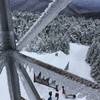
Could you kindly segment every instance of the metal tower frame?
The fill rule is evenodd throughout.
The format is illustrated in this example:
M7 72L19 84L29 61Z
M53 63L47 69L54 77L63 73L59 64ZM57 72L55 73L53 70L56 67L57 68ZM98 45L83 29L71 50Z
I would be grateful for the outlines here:
M0 66L0 73L1 73L4 66L5 64L7 72L8 83L10 95L11 100L21 100L21 95L20 90L19 79L18 74L20 74L25 81L26 86L27 86L30 93L29 95L30 99L31 100L41 100L41 99L36 90L33 84L24 67L19 63L21 62L17 62L15 56L15 51L16 53L16 54L20 52L16 49L16 45L13 32L12 31L12 26L11 26L12 24L10 11L9 4L8 0L0 0L0 55L1 53L0 60L0 64L3 66Z
M15 41L14 34L12 30L12 20L11 16L9 0L0 0L0 75L2 71L4 66L6 66L7 74L8 84L10 96L11 100L21 100L20 86L19 81L19 74L21 77L23 83L24 81L24 86L28 95L29 99L32 100L41 100L41 99L34 86L34 85L31 80L29 76L24 67L24 64L21 62L31 63L34 67L34 62L32 62L32 59L27 59L27 56L24 56L17 50ZM27 34L21 39L23 40L19 41L18 46L17 44L19 50L24 46L27 41L29 43L32 38L30 40L29 38L31 37L32 33L32 31L34 31L36 27L37 26L39 25L39 27L42 26L42 31L46 26L46 25L56 17L58 13L62 10L69 4L71 0L64 0L64 2L63 2L60 0L55 0L51 5L53 6L49 7L49 9L45 10L48 12L44 12L41 18L38 20L42 23L41 24L46 20L40 19L43 18L47 20L48 18L49 17L45 15L49 14L51 17L51 19L43 26L42 24L41 26L39 22L35 24L36 26L33 26L32 30L27 33L30 33L29 35ZM57 14L53 14L55 13L54 11L55 9L57 13ZM40 29L38 32L41 31ZM58 5L56 4L57 2L58 4ZM38 30L37 28L36 32ZM60 8L58 7L61 6ZM56 5L56 9L55 8Z

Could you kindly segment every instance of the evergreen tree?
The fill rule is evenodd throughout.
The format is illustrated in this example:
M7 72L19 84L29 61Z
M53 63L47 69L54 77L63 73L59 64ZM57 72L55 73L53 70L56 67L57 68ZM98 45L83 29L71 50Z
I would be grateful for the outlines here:
M99 37L95 39L94 42L89 49L87 56L86 62L87 61L91 66L91 75L96 81L100 83L100 37Z

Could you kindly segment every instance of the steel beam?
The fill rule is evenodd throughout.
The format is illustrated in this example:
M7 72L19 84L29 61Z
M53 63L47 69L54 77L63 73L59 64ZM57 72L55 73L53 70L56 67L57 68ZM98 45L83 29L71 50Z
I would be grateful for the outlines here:
M3 48L0 48L1 51L7 50L10 49L8 50L12 49L16 49L16 45L14 39L14 34L12 32L12 27L11 14L9 4L9 0L0 0L0 42L2 46L1 47Z
M26 91L30 100L41 100L41 99L33 83L32 82L32 81L29 76L25 68L23 68L25 67L20 64L19 65L17 64L18 65L17 69L18 67L20 78L21 76L21 80Z
M26 44L30 45L29 44L34 38L36 38L41 31L55 18L56 18L56 17L63 9L69 5L70 2L71 4L72 0L52 0L54 1L49 4L49 5L39 18L32 26L29 30L20 40L17 45L18 50L20 50L24 47L28 45Z
M11 100L20 100L21 98L20 92L19 81L18 74L16 68L18 66L15 65L15 61L12 55L12 52L11 54L7 54L6 59L6 65L7 73L8 83L10 95Z
M5 56L7 57L5 58L6 64L7 74L9 89L11 100L20 100L21 95L20 97L19 81L16 69L15 62L13 55L13 51L16 50L16 46L14 38L14 34L12 32L11 14L10 13L9 0L0 0L0 45L1 43L0 48L1 54L2 52L6 54Z

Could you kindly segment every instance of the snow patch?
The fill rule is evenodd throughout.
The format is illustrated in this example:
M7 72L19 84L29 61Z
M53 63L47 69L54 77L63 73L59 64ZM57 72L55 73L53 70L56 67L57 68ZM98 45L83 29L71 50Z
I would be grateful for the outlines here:
M82 45L73 43L70 43L70 54L68 55L65 54L61 51L55 52L58 53L58 56L55 56L55 53L50 53L52 54L47 53L43 54L39 54L32 52L28 52L24 51L20 52L26 55L39 60L54 66L60 68L60 69L64 69L68 63L69 61L69 69L68 71L76 75L89 80L93 82L94 82L94 81L90 75L91 68L85 61L87 52L89 47L87 46Z

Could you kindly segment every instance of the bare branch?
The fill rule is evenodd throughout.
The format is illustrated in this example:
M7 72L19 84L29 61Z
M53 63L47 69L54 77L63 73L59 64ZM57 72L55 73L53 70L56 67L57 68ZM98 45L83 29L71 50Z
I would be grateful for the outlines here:
M30 29L20 40L17 45L18 49L19 50L20 50L24 47L28 45L26 44L29 44L31 40L32 42L32 38L33 40L38 34L39 33L54 19L69 3L73 0L54 0L53 2L49 4L48 8L44 11L40 17L34 24Z

